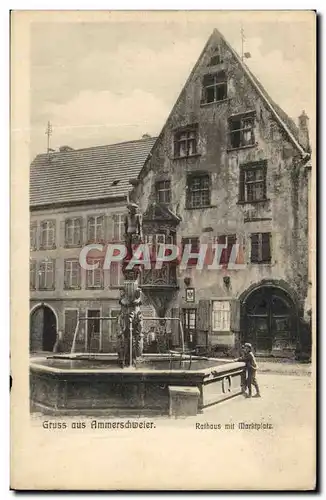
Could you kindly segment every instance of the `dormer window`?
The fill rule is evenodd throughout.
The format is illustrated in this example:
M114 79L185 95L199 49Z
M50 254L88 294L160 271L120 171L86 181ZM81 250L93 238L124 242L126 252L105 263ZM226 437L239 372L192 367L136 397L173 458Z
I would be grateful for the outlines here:
M203 83L203 95L202 104L222 101L227 98L227 79L225 71L220 71L222 72L212 74L208 74L204 76Z

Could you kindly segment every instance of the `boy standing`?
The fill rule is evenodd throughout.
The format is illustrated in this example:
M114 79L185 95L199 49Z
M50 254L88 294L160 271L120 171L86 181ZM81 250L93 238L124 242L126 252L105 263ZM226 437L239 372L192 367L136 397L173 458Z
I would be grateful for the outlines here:
M252 385L255 387L256 391L255 397L261 397L259 386L256 378L257 366L256 360L254 355L252 351L252 345L249 343L245 343L243 347L243 351L244 353L242 357L238 358L237 362L238 361L246 362L247 380L247 384L249 393L247 397L252 397Z

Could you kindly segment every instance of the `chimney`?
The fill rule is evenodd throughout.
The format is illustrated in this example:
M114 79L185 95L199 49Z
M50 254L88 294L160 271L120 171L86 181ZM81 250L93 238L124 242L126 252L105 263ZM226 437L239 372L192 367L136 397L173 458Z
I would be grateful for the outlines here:
M66 152L75 150L73 148L67 145L65 145L60 147L59 146L59 151L62 152Z
M298 120L299 128L299 141L302 146L308 151L310 151L309 136L309 119L304 110L303 110L301 115L300 115Z

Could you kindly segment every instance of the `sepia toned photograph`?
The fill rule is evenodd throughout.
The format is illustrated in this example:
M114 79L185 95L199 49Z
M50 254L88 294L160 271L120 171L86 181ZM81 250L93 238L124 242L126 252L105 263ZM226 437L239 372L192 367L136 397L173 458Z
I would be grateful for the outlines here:
M12 315L16 310L11 345L13 385L12 422L12 488L17 489L129 489L314 490L316 482L315 435L316 430L315 349L315 243L316 13L311 11L113 12L16 11L12 13L12 243L18 237L23 258L11 271L26 276L26 287L13 287ZM75 453L81 446L92 459L99 453L115 464L106 475L103 466L87 476L85 457ZM18 96L19 74L26 69L26 114ZM46 447L49 464L29 463L27 457ZM54 459L60 455L82 473L79 481ZM130 459L131 476L127 479L115 469L124 456ZM24 152L25 177L20 178L19 157ZM155 457L155 439L167 456ZM154 475L164 464L172 475ZM24 426L17 425L19 403ZM136 447L144 458L136 462ZM24 51L24 66L18 67Z

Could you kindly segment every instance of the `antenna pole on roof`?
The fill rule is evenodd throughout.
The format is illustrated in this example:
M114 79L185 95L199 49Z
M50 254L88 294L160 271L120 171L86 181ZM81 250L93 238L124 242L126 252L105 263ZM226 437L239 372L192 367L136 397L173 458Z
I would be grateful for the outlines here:
M244 58L244 44L245 38L243 26L241 23L241 31L240 29L241 37L241 59L243 62Z
M52 126L50 122L51 121L48 121L47 126L45 133L47 136L47 152L49 155L50 151L50 137L52 134Z
M250 52L244 52L244 46L246 39L244 32L244 29L242 23L241 26L241 31L240 29L241 37L241 60L244 61L244 59L248 59L252 57L251 56Z

